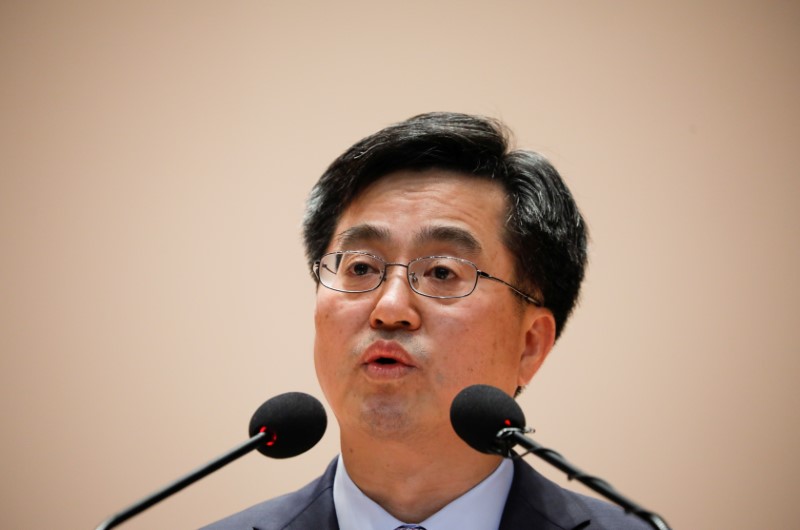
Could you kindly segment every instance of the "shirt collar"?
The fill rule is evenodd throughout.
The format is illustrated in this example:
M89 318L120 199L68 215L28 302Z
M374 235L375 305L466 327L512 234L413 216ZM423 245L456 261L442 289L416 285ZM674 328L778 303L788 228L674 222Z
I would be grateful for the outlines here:
M504 459L494 472L474 487L419 524L427 530L451 530L456 527L462 530L493 530L498 529L513 478L514 470L510 460ZM405 523L398 520L369 498L360 490L348 475L340 454L334 479L333 490L333 498L340 530L392 530Z

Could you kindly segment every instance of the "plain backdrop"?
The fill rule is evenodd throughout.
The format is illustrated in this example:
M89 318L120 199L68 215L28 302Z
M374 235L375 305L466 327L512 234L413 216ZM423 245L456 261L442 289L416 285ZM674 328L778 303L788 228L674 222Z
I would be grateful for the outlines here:
M85 529L245 439L250 414L267 398L292 389L321 397L312 364L314 290L298 239L305 196L325 167L353 142L391 123L431 110L463 111L501 118L515 131L517 145L542 152L560 169L592 229L591 258L581 304L543 369L520 400L538 442L556 448L576 465L607 480L629 497L664 516L675 530L789 528L794 520L800 459L798 315L800 79L800 4L794 1L422 2L133 1L124 2L4 1L0 10L0 527ZM192 529L270 497L295 489L316 476L337 452L338 432L333 422L322 442L304 456L275 462L253 453L123 526L132 529ZM560 474L532 457L534 466L565 484Z

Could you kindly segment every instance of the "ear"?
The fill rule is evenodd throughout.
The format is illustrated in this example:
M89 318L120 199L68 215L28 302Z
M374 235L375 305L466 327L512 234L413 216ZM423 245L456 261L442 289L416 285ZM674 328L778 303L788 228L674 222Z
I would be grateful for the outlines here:
M518 386L523 387L527 385L542 365L554 345L556 325L552 312L547 308L531 307L529 315L526 320L527 330L525 334L525 343L520 360L518 379Z

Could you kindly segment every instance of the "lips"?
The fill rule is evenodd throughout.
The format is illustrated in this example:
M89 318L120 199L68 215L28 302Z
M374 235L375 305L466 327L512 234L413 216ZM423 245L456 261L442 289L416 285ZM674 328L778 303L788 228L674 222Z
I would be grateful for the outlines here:
M395 342L387 341L376 341L369 346L365 351L361 361L365 364L375 363L384 364L391 364L398 363L412 367L416 365L406 350L401 346Z
M389 341L376 341L367 348L361 358L362 364L368 376L381 379L394 379L402 377L406 375L417 368L416 364L410 354L401 346L398 343Z

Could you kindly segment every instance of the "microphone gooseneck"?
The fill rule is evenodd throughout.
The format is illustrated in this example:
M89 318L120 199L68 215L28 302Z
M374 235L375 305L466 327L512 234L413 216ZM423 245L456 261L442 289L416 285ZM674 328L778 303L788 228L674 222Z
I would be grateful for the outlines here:
M486 385L473 385L462 390L453 401L450 413L452 426L457 434L469 445L480 452L518 457L531 452L566 473L570 480L575 479L623 508L625 512L633 514L645 521L657 530L670 530L667 525L660 516L641 507L624 497L607 482L597 477L586 474L570 463L561 455L554 450L543 447L525 435L525 419L520 407L513 398L498 388ZM513 446L519 444L528 451L522 455L518 455L512 451Z
M250 439L172 483L146 497L122 511L103 521L95 530L108 530L122 523L240 457L256 449L265 455L274 458L286 458L298 455L310 449L322 438L327 426L327 417L323 407L317 399L309 395L297 392L289 392L269 399L258 408L250 422Z

